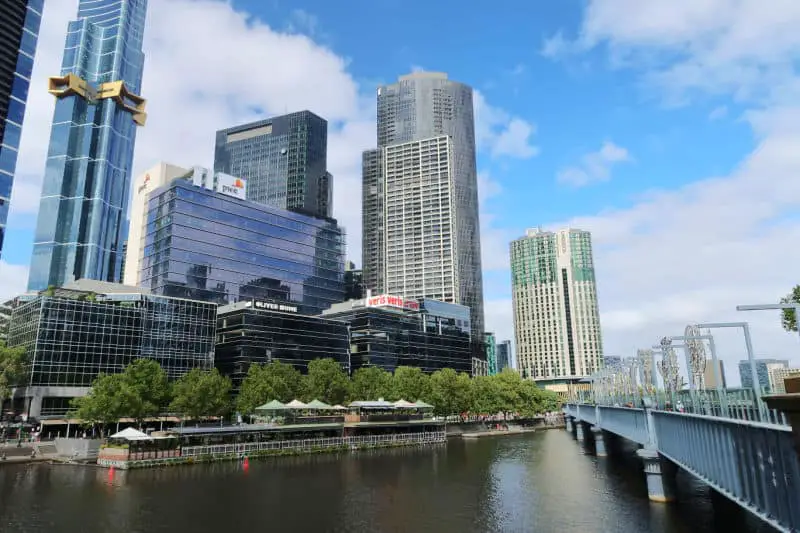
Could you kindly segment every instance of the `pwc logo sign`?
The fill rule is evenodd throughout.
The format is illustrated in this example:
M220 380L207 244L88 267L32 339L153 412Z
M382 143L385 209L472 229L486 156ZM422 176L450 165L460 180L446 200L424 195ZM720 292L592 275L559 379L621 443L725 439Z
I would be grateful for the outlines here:
M246 182L240 178L233 177L225 174L219 173L217 176L217 190L224 194L238 198L245 199L246 197Z
M140 194L147 189L149 181L150 181L150 177L149 173L145 175L142 185L139 186L137 190L137 194Z

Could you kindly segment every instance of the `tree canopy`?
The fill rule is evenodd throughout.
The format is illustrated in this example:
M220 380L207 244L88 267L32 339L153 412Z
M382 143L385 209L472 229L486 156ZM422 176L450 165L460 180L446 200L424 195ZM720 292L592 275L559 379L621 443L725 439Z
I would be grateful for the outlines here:
M308 373L304 376L292 366L278 362L252 365L241 385L237 402L239 412L250 415L260 405L272 400L287 402L297 397L307 401L315 399L331 404L343 404L352 400L403 399L431 403L437 415L446 416L468 413L480 415L515 414L530 416L559 409L560 401L555 393L541 389L532 381L523 379L515 370L507 369L497 375L472 377L446 368L427 375L416 367L398 367L393 374L374 366L359 368L350 379L337 361L328 358L314 360L308 366ZM209 416L220 416L229 413L231 382L216 370L193 369L169 387L166 375L157 362L147 359L135 360L122 374L98 375L88 396L74 400L75 416L89 423L108 424L124 417L134 417L140 424L145 418L158 415L168 409L194 419Z
M350 396L350 381L340 364L330 358L312 360L308 365L307 373L303 378L303 396L306 401L317 399L330 404L340 404L346 401Z
M170 405L170 410L196 420L203 416L221 416L227 414L231 408L230 393L232 385L230 378L220 375L217 369L207 371L195 368L177 380L172 387L172 401Z
M251 365L245 378L241 384L237 401L237 408L239 412L247 414L254 412L255 408L269 401L276 399L282 402L287 402L301 395L302 390L301 374L291 365L275 361L268 364L255 364Z
M28 359L24 348L20 347L8 348L4 342L0 342L0 404L10 395L12 387L21 383L24 379L27 369L27 363Z

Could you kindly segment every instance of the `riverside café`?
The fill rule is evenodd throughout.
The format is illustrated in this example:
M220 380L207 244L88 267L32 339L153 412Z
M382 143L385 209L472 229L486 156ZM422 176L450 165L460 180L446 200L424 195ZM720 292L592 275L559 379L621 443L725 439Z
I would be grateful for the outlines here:
M191 462L274 455L281 455L353 450L369 448L442 443L446 441L444 422L433 420L430 415L431 405L402 401L393 403L381 400L370 402L353 402L346 408L311 402L307 405L296 400L285 405L274 400L257 409L260 415L269 415L266 422L226 426L190 427L173 428L167 435L173 438L175 454L162 462ZM157 466L160 460L148 460L137 465L132 455L128 465L114 464L120 468L134 468L142 466ZM109 466L98 460L102 466Z

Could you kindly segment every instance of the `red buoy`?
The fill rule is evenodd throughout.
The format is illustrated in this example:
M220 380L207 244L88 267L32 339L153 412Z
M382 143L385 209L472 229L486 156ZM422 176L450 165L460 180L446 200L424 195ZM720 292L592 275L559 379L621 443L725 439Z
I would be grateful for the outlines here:
M243 462L243 466L244 470L247 470L249 467L249 458L246 456L245 455Z

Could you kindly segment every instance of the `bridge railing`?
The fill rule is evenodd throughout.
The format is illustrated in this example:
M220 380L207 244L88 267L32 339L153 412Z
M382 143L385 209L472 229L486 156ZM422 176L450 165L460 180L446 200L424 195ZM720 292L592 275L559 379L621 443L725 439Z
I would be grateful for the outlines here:
M674 392L658 390L646 396L653 408L666 411L674 411L746 421L760 422L769 424L788 425L785 414L777 410L768 408L760 397L756 395L752 388L731 389L685 390ZM593 397L589 391L584 391L584 396L574 399L580 404L589 403L602 406L625 407L641 407L645 398L641 393L626 394L620 393L600 395L596 393Z
M734 501L744 505L767 522L784 531L795 531L800 524L800 463L794 450L791 429L786 426L711 416L659 411L652 411L653 423L660 453Z

